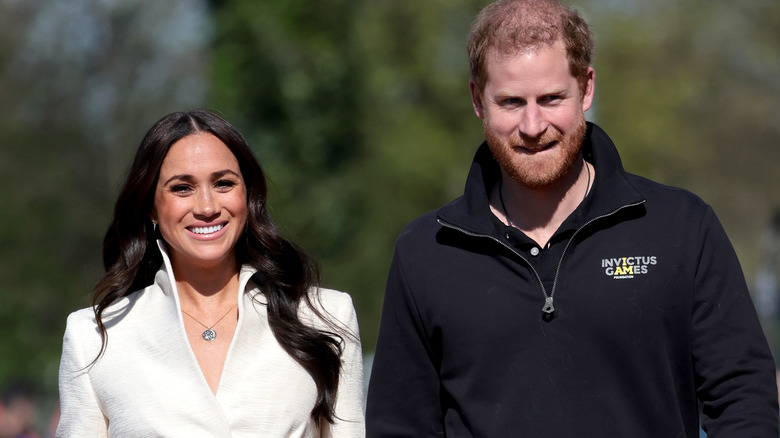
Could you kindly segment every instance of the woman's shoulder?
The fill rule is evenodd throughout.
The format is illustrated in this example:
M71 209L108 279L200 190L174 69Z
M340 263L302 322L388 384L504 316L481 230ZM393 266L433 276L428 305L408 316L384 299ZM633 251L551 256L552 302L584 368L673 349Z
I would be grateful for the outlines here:
M74 328L91 327L96 325L94 312L92 307L87 307L72 312L68 315L67 320L67 328Z
M311 304L321 316L342 327L350 327L356 324L356 316L351 296L345 292L327 288L318 287L310 289L309 294L309 300ZM305 313L311 316L311 309L306 308Z
M316 297L318 296L321 302L326 306L331 305L335 307L346 306L352 307L352 298L348 293L333 289L320 287L311 289L310 293Z
M93 309L92 307L86 307L73 312L68 315L65 332L63 338L63 357L60 371L79 372L84 369L86 363L83 358L90 357L96 357L100 349L101 341Z
M67 318L67 327L74 330L95 329L97 325L95 315L94 307L90 306L76 310L70 313ZM143 294L145 288L131 293L119 299L115 302L106 307L103 313L104 323L127 311L132 303L136 302Z

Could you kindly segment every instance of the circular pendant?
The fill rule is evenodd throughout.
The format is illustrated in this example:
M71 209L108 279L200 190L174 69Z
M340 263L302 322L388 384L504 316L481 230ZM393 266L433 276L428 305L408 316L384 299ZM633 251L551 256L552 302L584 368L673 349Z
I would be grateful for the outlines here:
M202 334L202 338L207 341L210 341L216 338L216 333L214 330L210 329L206 329Z

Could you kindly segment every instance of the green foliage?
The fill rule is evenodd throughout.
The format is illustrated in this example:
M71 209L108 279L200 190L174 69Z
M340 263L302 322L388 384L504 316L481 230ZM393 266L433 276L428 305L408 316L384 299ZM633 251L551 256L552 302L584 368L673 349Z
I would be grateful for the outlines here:
M213 87L209 105L224 112L246 135L272 180L270 205L280 226L322 263L326 285L351 292L358 310L366 350L373 347L385 279L395 238L406 221L459 195L474 147L478 144L480 124L471 112L468 94L468 74L463 43L474 9L449 2L412 3L394 1L350 2L276 2L237 1L219 3L215 10L217 34L213 45Z
M593 21L597 38L596 76L597 118L619 146L628 170L668 183L690 189L713 205L735 245L748 274L755 270L761 233L766 227L773 210L780 207L779 172L780 148L775 147L780 134L780 39L780 3L771 0L737 3L720 0L708 2L665 2L649 7L640 15L621 10L599 14ZM593 11L601 0L591 0Z
M101 241L109 220L118 184L145 129L164 113L192 103L191 97L197 96L199 53L164 23L157 21L171 15L176 2L169 1L151 4L144 8L131 7L130 1L97 4L75 0L67 2L0 2L0 91L3 102L0 122L0 292L0 375L0 388L12 379L25 378L39 385L46 394L56 394L58 364L66 317L72 311L90 305L90 291L102 272ZM160 33L176 42L175 47L160 39Z

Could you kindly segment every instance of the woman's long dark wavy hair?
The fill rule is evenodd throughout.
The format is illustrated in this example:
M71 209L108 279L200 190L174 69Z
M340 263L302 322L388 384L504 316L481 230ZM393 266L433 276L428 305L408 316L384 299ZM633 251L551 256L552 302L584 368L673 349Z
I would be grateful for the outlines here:
M171 113L158 121L147 133L140 145L130 170L116 201L113 217L103 242L103 261L106 272L94 289L93 308L103 343L98 358L105 350L108 335L103 319L103 312L122 297L151 284L162 263L149 215L153 207L154 193L162 163L170 147L180 139L196 133L208 132L220 139L236 157L247 189L248 221L246 230L235 246L238 263L252 266L258 271L252 278L266 298L269 324L278 342L313 377L319 394L311 416L319 425L324 420L332 424L335 418L334 407L339 378L342 348L340 335L316 329L301 322L298 316L299 305L303 300L321 319L326 320L313 304L308 291L319 284L319 270L316 264L295 245L281 237L269 215L266 206L267 187L265 175L244 138L228 121L209 110Z

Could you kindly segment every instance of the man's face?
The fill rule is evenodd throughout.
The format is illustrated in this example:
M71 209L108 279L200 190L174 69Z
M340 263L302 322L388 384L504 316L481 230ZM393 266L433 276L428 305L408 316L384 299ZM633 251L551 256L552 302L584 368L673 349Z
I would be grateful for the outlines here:
M593 93L594 77L593 69L589 70L586 86L583 94L576 78L571 75L563 43L559 42L509 55L498 54L495 50L490 52L487 61L487 80L481 93L471 82L472 99L476 115L483 119L484 132L490 149L504 171L517 182L533 189L541 189L549 187L561 180L578 158L585 131L584 113L591 105Z

